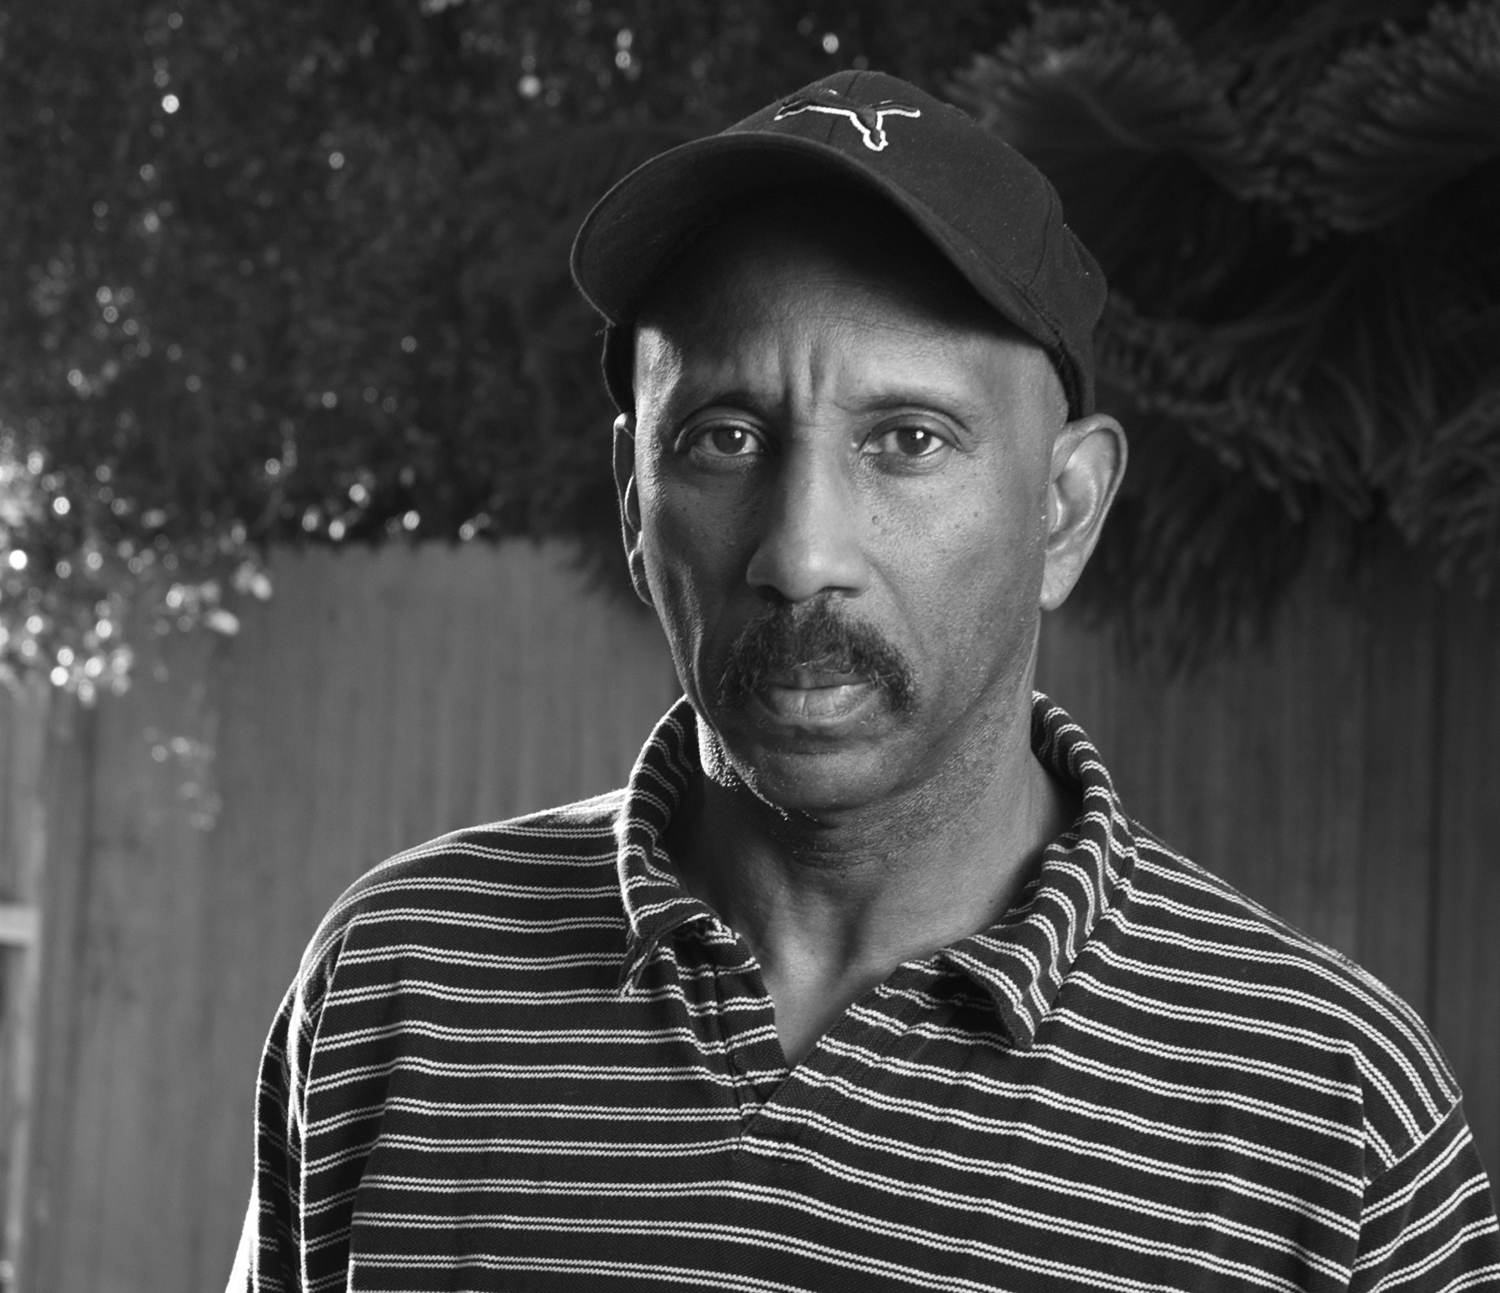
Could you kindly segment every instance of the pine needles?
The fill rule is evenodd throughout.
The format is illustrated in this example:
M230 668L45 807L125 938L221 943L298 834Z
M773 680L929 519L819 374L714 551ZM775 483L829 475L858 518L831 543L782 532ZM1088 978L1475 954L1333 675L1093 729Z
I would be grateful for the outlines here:
M1316 534L1338 532L1353 551L1385 524L1433 551L1442 569L1484 587L1500 567L1500 3L1480 0L1460 10L1398 4L1353 6L1330 0L1308 7L1195 4L1039 6L1030 25L956 75L953 97L1035 160L1058 185L1071 221L1102 262L1114 291L1098 340L1101 391L1130 422L1138 450L1131 485L1085 593L1136 645L1154 640L1180 656L1204 649L1265 616L1298 570Z

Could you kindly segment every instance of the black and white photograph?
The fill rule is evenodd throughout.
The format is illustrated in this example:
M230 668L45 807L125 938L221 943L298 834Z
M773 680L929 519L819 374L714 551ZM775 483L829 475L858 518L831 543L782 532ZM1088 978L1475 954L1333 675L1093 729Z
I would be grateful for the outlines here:
M0 1293L1500 1293L1500 395L1500 0L0 0Z

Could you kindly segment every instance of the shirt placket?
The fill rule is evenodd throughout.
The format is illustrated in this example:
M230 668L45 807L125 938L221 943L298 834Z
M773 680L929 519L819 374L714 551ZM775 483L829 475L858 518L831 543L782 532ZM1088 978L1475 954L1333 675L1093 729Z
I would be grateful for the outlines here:
M709 971L702 979L705 989L701 1007L705 1021L710 1021L715 1049L722 1057L724 1077L731 1084L740 1114L742 1131L747 1128L787 1075L785 1059L775 1033L773 1005L758 967L742 942L720 922L712 919L690 933L697 956Z

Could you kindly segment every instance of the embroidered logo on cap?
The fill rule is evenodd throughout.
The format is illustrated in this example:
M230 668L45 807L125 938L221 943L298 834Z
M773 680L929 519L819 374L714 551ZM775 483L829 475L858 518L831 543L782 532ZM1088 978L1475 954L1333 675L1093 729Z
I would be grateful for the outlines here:
M817 101L803 96L786 100L772 120L776 121L805 112L812 112L843 117L852 123L859 132L865 147L873 151L883 151L888 145L889 139L884 126L885 118L894 116L917 118L922 115L919 109L892 100L888 100L873 104L853 104L849 106ZM831 95L836 92L826 91Z

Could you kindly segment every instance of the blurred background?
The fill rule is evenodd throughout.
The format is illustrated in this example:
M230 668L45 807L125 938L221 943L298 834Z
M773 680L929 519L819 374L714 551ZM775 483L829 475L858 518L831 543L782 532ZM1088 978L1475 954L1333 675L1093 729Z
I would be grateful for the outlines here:
M1289 920L1358 960L1423 1012L1455 1067L1486 1164L1500 1169L1500 854L1492 821L1500 792L1500 467L1500 0L1139 0L1133 4L762 0L176 0L0 0L0 1289L180 1293L223 1284L249 1191L253 1076L265 1030L318 918L343 886L383 856L437 833L615 787L676 687L659 629L626 592L608 465L609 406L596 372L597 325L568 284L566 251L590 202L639 162L840 67L890 70L960 104L1048 172L1113 288L1097 341L1102 406L1120 414L1133 440L1129 482L1083 587L1044 627L1039 680L1096 738L1134 815Z

